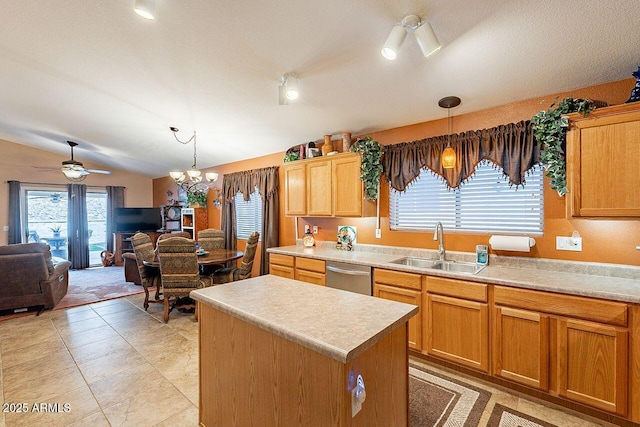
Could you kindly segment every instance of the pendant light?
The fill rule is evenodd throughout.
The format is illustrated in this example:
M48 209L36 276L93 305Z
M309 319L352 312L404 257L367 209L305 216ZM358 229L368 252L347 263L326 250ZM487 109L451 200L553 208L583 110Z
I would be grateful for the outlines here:
M455 150L451 147L450 143L451 135L451 120L450 109L457 106L461 104L461 99L457 97L453 96L449 96L439 100L438 105L442 108L447 108L448 112L448 117L447 122L448 126L447 137L447 146L443 152L441 158L442 167L445 169L450 169L455 167L456 161L457 156Z

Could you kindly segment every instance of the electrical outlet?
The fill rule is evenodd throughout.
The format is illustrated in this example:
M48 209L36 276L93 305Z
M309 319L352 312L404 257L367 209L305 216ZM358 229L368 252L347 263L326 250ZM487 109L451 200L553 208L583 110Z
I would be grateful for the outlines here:
M3 231L7 232L9 231L9 227L10 226L6 225L4 226L3 227Z
M313 234L318 234L318 226L314 225L313 228Z
M380 237L381 239L381 229L377 228L375 231L375 237L379 239Z
M309 224L305 224L304 227L304 231L305 233L309 233L310 229L310 225Z
M574 237L556 236L556 250L573 251L582 251L582 237Z
M362 408L362 405L366 398L366 392L363 379L361 375L358 375L357 382L356 386L351 390L352 410L352 418L359 413Z

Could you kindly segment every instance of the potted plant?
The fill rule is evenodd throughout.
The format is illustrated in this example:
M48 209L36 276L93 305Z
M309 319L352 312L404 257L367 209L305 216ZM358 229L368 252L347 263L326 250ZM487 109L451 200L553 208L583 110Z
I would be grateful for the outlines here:
M49 228L53 233L54 238L55 237L59 237L60 235L61 230L61 226L58 224L55 225Z
M378 142L369 137L364 138L359 139L350 147L350 151L357 152L362 154L361 169L361 178L365 187L365 199L375 201L378 197L380 178L383 168L382 164L383 148Z
M195 189L187 192L187 202L190 207L205 207L207 202L207 191L199 189Z

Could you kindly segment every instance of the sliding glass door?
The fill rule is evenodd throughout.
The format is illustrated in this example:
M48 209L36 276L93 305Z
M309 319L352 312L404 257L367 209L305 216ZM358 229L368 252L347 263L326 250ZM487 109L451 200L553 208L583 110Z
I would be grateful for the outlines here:
M52 256L68 260L67 244L68 230L68 212L67 189L33 188L24 188L25 201L24 234L26 242L40 242L50 244ZM100 253L106 249L106 226L107 196L105 192L88 191L86 199L89 234L89 257L91 266L101 265Z

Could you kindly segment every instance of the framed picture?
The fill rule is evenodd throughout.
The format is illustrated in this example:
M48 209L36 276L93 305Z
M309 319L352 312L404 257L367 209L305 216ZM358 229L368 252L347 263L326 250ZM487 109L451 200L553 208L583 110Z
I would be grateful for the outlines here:
M178 186L178 199L177 199L180 204L186 204L187 200L187 196L186 189L185 191L182 187Z

